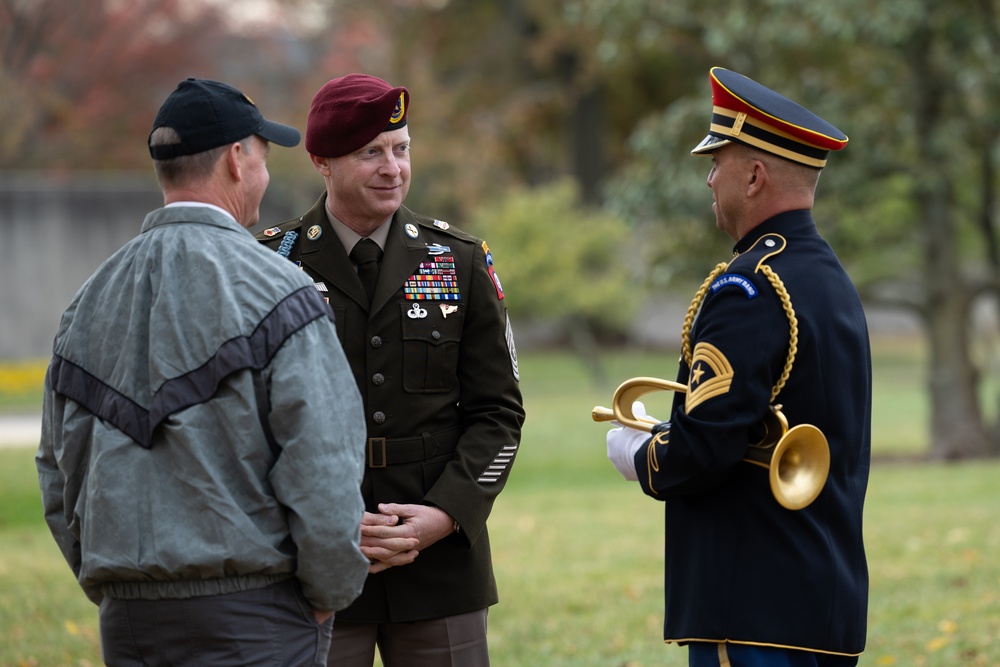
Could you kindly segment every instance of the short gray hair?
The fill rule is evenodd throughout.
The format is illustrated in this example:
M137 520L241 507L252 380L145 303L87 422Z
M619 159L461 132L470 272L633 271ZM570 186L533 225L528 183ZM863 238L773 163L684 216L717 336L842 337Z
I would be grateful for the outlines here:
M161 160L154 160L154 169L160 185L187 186L207 178L211 173L217 161L228 149L231 143L198 153ZM181 143L180 136L173 127L159 127L150 134L149 145L154 146L177 144ZM250 153L252 149L252 135L239 141L245 152Z

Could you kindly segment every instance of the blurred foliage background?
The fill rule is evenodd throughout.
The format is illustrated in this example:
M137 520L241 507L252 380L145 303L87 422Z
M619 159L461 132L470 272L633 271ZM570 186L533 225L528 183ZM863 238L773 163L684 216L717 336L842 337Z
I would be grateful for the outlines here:
M508 292L512 317L545 345L572 345L600 378L600 346L628 345L637 319L649 318L651 300L667 294L685 304L706 272L729 253L729 241L714 229L705 177L710 164L688 155L707 130L710 108L709 67L717 65L741 72L807 106L845 131L851 142L823 175L815 213L821 229L837 250L870 308L891 307L913 318L927 344L929 456L944 460L1000 455L997 391L1000 246L997 235L998 137L1000 133L1000 2L992 0L907 0L816 2L805 0L547 0L77 0L0 0L0 175L27 171L57 176L77 171L150 172L145 140L154 111L182 77L197 76L226 80L248 93L268 116L303 128L312 94L328 79L356 70L410 88L414 182L406 205L487 237ZM272 152L270 196L302 211L315 200L322 186L303 150Z

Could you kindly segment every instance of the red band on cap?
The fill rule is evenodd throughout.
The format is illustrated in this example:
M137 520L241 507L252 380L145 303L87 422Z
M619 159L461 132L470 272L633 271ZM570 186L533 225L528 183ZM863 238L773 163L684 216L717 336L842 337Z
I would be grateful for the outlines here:
M757 120L764 125L785 133L796 140L813 147L834 151L843 149L848 140L829 136L775 116L765 112L743 99L725 86L712 72L710 76L712 91L713 105L739 113L745 113L750 117Z

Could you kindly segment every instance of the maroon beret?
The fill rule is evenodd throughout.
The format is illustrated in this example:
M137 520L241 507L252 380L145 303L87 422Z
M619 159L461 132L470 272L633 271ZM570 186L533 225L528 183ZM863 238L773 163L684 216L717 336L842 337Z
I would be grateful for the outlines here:
M346 155L364 146L382 132L405 127L409 101L409 92L405 87L393 87L381 79L365 74L349 74L332 80L319 89L312 101L307 121L305 147L310 154L322 157L337 157Z

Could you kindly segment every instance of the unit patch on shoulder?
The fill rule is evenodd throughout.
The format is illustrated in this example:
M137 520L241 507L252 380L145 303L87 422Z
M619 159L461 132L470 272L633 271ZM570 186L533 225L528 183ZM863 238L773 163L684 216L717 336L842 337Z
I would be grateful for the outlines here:
M492 255L485 241L482 241L482 248L484 253L487 269L496 289L498 299L504 299L504 294L501 283L495 271Z
M505 337L510 355L513 375L514 379L519 382L519 370L517 356L512 329L510 323L509 314L507 314L505 328Z
M743 289L749 299L756 297L759 293L756 287L750 280L743 276L738 274L727 273L721 275L711 284L710 289L714 293L727 286L734 285Z
M733 368L724 354L712 344L700 342L694 348L689 379L689 384L685 404L685 412L689 414L699 405L714 397L726 394L730 389L734 372Z

